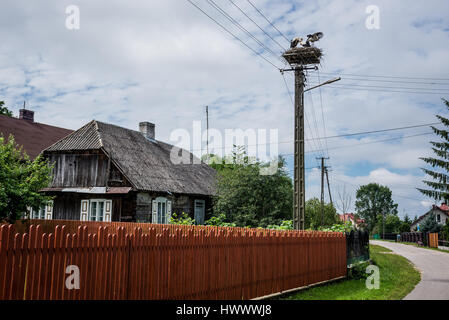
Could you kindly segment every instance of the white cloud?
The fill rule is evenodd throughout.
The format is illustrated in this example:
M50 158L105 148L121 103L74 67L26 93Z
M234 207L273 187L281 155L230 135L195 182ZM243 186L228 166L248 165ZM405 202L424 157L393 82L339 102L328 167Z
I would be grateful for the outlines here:
M3 0L0 15L0 98L17 113L24 99L30 108L35 108L37 121L75 129L94 118L135 129L139 120L155 121L157 138L167 141L171 130L178 128L190 129L193 120L204 120L204 105L210 105L210 125L221 130L228 128L279 128L279 141L291 141L293 137L293 108L278 71L233 39L186 1L173 0L161 1L57 1ZM421 2L379 0L382 29L372 31L365 29L366 7L371 1L264 1L255 3L289 37L322 30L325 36L319 44L324 50L321 80L334 76L324 73L338 71L342 74L385 75L412 77L447 78L449 67L447 63L449 8L444 0ZM314 136L333 135L433 122L437 112L441 112L440 95L419 95L323 88L322 93L326 132L323 128L319 90L312 91L313 100L307 97L306 110ZM335 176L351 183L369 183L374 179L394 186L393 192L401 196L422 199L412 188L401 188L393 183L409 184L416 188L422 179L417 169L421 164L418 158L429 154L428 136L357 146L356 144L430 131L422 128L407 131L360 138L341 138L329 140L328 145ZM216 2L278 53L281 49L227 2ZM65 29L65 6L72 4L80 6L81 20L80 30L72 31ZM284 46L290 45L244 1L238 1L242 8ZM210 14L256 49L256 44L212 9L205 1L196 1ZM343 76L342 85L358 84L397 87L424 87L419 84L384 83L350 80L351 76ZM307 196L319 194L319 175L309 171ZM419 200L398 199L401 207L411 211L421 209ZM294 145L286 143L279 146L281 153L292 154ZM326 146L323 142L307 142L307 150ZM274 57L267 55L278 67L283 65ZM306 125L306 137L312 135ZM291 76L286 77L293 84Z

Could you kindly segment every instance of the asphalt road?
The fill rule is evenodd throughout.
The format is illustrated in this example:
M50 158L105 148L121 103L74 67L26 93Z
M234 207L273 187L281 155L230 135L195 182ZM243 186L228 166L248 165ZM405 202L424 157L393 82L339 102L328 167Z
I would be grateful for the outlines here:
M395 253L405 257L414 264L417 269L421 272L421 282L416 286L414 290L407 295L403 300L449 300L449 253L441 252L397 243L393 243L381 241L375 241L371 240L370 243L385 247L391 250Z

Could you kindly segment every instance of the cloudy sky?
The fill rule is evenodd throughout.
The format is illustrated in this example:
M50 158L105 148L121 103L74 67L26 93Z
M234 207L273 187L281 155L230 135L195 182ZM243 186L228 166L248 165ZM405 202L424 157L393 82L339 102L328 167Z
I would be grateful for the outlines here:
M306 136L307 198L320 195L320 176L315 157L329 156L331 190L335 201L343 187L355 197L356 186L373 181L391 187L401 217L405 212L412 216L423 214L433 202L415 190L424 177L419 168L424 164L418 158L430 154L429 141L433 138L428 127L327 139L316 139L345 134L435 123L435 115L447 113L440 99L449 95L449 7L446 0L410 1L401 0L339 1L235 0L191 0L241 40L235 39L186 0L116 1L90 0L52 1L2 0L0 15L0 98L16 114L25 100L39 122L75 129L94 119L136 129L140 120L156 123L156 138L168 142L174 129L192 130L193 121L200 121L205 128L205 105L209 106L211 127L223 131L227 129L279 129L279 152L285 155L291 169L293 146L293 106L279 69L286 67L279 57L291 38L319 31L325 35L318 45L325 52L319 72L309 72L309 85L338 76L342 76L341 82L306 93ZM367 29L367 6L379 7L380 29ZM69 5L76 5L80 11L79 29L67 29L67 22L74 22L66 11ZM214 3L258 39L258 43L214 8ZM293 75L285 73L290 92L293 88ZM273 28L255 8L259 9L280 31ZM266 58L270 63L256 55L254 51Z

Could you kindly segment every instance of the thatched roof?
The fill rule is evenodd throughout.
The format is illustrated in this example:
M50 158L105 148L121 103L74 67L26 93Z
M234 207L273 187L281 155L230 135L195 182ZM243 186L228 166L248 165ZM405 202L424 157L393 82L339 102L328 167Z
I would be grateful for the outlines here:
M109 124L93 120L75 132L46 149L45 152L88 150L103 150L119 168L136 189L142 191L168 192L182 194L209 195L215 194L216 180L216 171L205 163L197 164L173 164L170 158L170 154L173 146L164 142L147 140L140 132ZM194 155L189 153L192 160Z
M321 59L322 53L321 49L314 47L297 47L286 51L283 55L284 59L290 64L306 65L311 64L319 64Z

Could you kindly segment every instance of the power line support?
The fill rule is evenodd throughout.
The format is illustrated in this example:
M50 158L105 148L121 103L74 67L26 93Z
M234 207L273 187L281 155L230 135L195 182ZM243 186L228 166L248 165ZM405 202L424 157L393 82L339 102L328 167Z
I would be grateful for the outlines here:
M325 160L328 160L329 158L322 157L317 159L321 160L321 226L324 226L324 181L325 173L327 176L327 168L325 165Z
M330 202L333 207L333 201L332 199L330 186L328 173L328 169L327 166L325 171L327 183L329 195Z
M304 72L308 70L317 70L317 66L320 62L320 58L322 54L320 49L309 46L296 47L302 41L298 40L296 43L292 39L291 48L284 53L283 57L290 65L291 69L280 70L282 73L286 71L295 71L295 92L294 115L294 185L293 224L295 230L305 230L305 158L304 119L304 96L306 77ZM316 65L311 68L310 65Z
M208 146L209 138L208 131L209 133L209 117L208 106L206 106L206 135L207 139L206 144L207 152L206 154L208 158L209 156L209 150Z
M305 77L302 66L295 69L295 125L294 176L294 215L293 220L295 229L304 230L305 228L305 159L304 154L305 150L304 143L305 142L304 135L304 89Z

